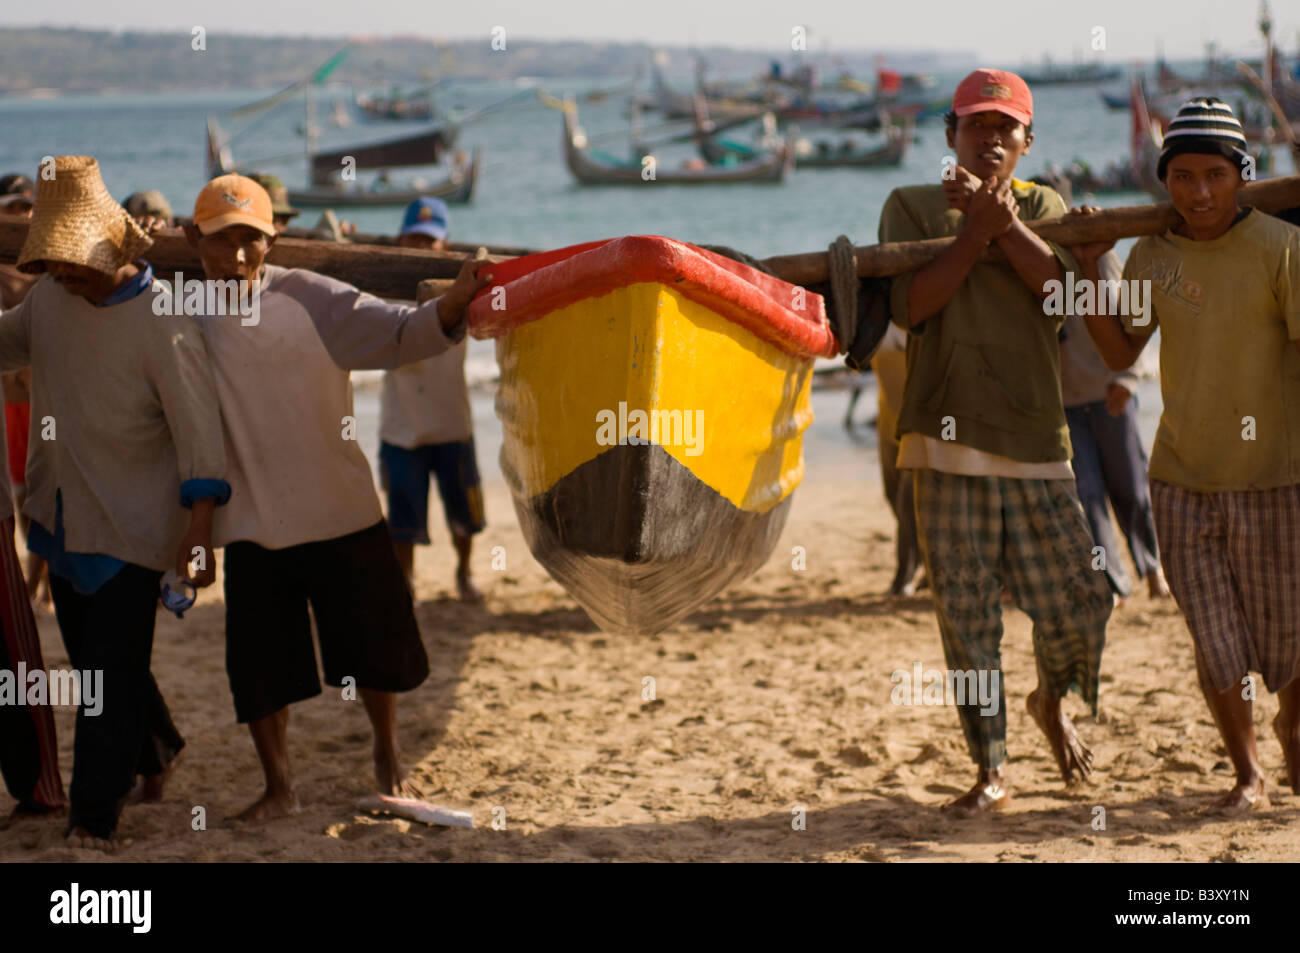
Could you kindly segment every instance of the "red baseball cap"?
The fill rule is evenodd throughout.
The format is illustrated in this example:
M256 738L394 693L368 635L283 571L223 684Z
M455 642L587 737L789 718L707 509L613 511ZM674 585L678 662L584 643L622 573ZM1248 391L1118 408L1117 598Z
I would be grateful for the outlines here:
M967 76L958 86L953 98L953 112L959 117L990 110L1004 113L1027 126L1032 120L1033 106L1031 93L1028 86L1022 78L1012 72L995 69L978 69Z

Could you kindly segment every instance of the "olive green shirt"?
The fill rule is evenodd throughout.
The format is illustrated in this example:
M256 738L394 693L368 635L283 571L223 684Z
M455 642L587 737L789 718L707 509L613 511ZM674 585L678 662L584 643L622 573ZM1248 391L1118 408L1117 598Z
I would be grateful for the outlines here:
M1200 242L1171 232L1142 238L1129 253L1123 278L1151 281L1147 321L1127 314L1122 320L1131 335L1148 335L1161 328L1160 365L1163 408L1149 467L1150 478L1200 492L1255 490L1300 484L1300 354L1292 342L1300 338L1300 228L1253 210L1220 237Z
M1042 300L1025 285L1008 261L979 261L941 312L909 330L907 317L910 288L915 271L893 278L890 307L894 321L909 331L907 380L897 430L898 437L913 431L1026 463L1068 462L1072 455L1061 395L1058 332L1064 317L1047 315ZM962 229L964 214L948 207L941 185L917 185L893 190L882 211L878 235L881 242L901 242L954 236ZM1012 188L1021 221L1060 216L1068 210L1060 196L1051 188L1013 180ZM1050 245L1066 272L1078 269L1073 257L1062 246Z

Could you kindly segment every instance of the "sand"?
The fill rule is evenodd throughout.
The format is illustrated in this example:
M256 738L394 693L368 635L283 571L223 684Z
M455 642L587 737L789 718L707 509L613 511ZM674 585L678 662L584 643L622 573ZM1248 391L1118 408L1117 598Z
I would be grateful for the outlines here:
M153 669L189 744L161 803L127 807L119 833L131 842L117 857L134 861L820 860L1275 861L1300 858L1299 799L1281 785L1282 755L1269 727L1277 703L1262 689L1255 716L1274 809L1248 818L1222 819L1200 813L1232 780L1226 755L1195 683L1189 635L1173 604L1136 595L1112 617L1102 676L1102 715L1096 722L1073 697L1068 707L1097 757L1093 783L1068 793L1023 704L1034 680L1028 618L1009 608L1004 646L1013 804L1007 813L963 822L940 815L937 807L973 782L972 768L952 708L894 705L892 672L944 666L929 597L883 599L892 571L892 519L871 482L810 477L798 492L782 541L764 569L664 634L639 640L602 634L528 554L501 482L486 485L489 527L477 542L474 565L487 605L469 609L451 599L453 557L444 533L418 553L418 615L434 674L399 702L400 741L415 776L436 803L473 812L475 830L436 828L356 811L355 800L371 791L369 728L361 705L332 689L293 708L289 737L302 815L243 829L223 820L261 794L262 778L247 730L235 724L224 667L221 589L209 589L182 622L160 613ZM103 855L63 846L61 820L46 818L0 832L0 861L98 861ZM53 617L39 617L47 665L67 665ZM73 712L56 713L65 784L72 772ZM792 569L794 546L806 548L806 570ZM505 569L491 570L492 548L504 547ZM193 830L194 808L203 807L207 830ZM13 803L0 792L0 812Z

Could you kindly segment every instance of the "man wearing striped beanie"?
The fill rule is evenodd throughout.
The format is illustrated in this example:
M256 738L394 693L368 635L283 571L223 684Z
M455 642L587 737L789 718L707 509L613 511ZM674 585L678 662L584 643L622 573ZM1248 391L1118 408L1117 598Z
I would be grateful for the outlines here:
M1148 470L1158 539L1171 589L1192 632L1199 682L1233 763L1237 784L1215 806L1226 814L1269 807L1253 729L1254 670L1279 697L1279 713L1272 723L1283 750L1289 785L1300 794L1300 229L1237 203L1242 180L1254 176L1240 125L1227 104L1206 97L1185 103L1167 132L1157 169L1183 222L1162 235L1142 237L1129 255L1123 278L1149 282L1148 308L1142 313L1088 318L1089 329L1108 365L1117 370L1131 366L1157 326L1161 329L1161 378L1164 408ZM1096 278L1096 256L1110 245L1100 243L1073 249L1087 278Z

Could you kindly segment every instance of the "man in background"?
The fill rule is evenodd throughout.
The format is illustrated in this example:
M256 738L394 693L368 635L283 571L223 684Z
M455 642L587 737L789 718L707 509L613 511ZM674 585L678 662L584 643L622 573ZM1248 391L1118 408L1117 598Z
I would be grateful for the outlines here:
M1165 598L1170 594L1160 565L1155 525L1147 479L1147 458L1138 428L1137 375L1131 372L1113 372L1108 368L1090 338L1082 314L1068 316L1060 334L1062 394L1073 453L1072 461L1078 491L1095 543L1103 549L1107 579L1118 598L1128 598L1133 588L1124 565L1108 507L1108 498L1127 542L1139 580L1146 578L1151 598ZM1118 280L1123 270L1118 255L1111 250L1098 261L1103 280Z
M247 177L263 187L271 199L272 207L273 225L278 233L283 233L290 223L292 219L300 214L299 210L290 205L287 188L278 176L267 173L252 173Z
M382 480L388 496L388 521L393 544L409 588L414 591L414 546L430 544L428 514L430 477L435 478L458 563L455 576L458 597L468 603L482 599L472 580L470 562L473 536L485 528L482 492L473 439L472 418L464 370L467 351L467 340L460 341L440 355L386 372L381 396L380 463ZM402 248L445 249L449 227L448 206L438 198L420 198L407 207L398 241Z

